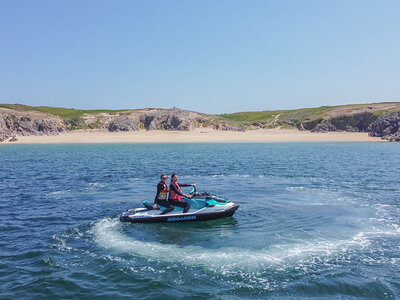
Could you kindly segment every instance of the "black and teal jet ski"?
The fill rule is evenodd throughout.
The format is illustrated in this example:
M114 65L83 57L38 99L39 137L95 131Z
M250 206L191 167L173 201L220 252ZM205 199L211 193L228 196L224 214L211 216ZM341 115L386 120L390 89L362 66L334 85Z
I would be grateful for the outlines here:
M157 210L153 208L151 203L146 200L142 202L144 206L143 208L130 209L120 215L120 222L143 223L166 222L187 222L212 220L232 216L239 207L240 206L228 200L206 192L201 193L197 192L196 188L192 188L191 194L192 198L185 198L186 202L190 203L190 209L187 213L183 213L183 208L177 207L172 211L164 215L160 215L161 212L167 208L161 206L157 206Z

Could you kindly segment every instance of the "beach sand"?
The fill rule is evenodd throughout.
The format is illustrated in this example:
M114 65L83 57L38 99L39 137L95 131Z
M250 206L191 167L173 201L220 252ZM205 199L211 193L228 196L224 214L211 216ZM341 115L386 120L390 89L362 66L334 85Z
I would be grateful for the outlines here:
M383 141L379 138L371 137L366 133L339 132L319 133L314 133L307 131L299 131L295 129L270 129L250 130L245 132L219 131L205 128L186 132L180 131L151 131L123 132L83 131L74 131L52 136L17 136L18 141L12 143L7 141L0 143L0 145L11 144L53 144L76 143L215 143L256 142L374 142Z

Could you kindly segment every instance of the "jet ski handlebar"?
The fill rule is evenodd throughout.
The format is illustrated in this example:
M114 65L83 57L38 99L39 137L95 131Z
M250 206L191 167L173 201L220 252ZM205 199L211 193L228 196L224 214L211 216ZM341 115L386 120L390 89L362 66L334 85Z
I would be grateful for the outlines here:
M197 193L197 191L196 186L192 186L192 188L190 192L190 195L196 195Z

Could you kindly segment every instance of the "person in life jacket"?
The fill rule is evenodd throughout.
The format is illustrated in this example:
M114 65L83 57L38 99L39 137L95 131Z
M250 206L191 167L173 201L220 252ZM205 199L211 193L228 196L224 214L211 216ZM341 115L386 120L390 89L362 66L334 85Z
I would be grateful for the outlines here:
M166 207L166 210L162 211L160 215L166 214L170 212L175 208L167 199L168 190L166 182L168 178L166 174L162 174L160 178L161 179L159 183L157 185L157 191L154 202L153 207L153 209L158 209L157 204Z
M189 198L193 197L192 196L183 194L180 187L191 186L196 186L196 184L178 184L178 175L174 172L171 177L171 181L169 187L169 193L168 200L172 205L185 208L184 209L183 213L187 213L190 208L190 204L184 201L182 197Z

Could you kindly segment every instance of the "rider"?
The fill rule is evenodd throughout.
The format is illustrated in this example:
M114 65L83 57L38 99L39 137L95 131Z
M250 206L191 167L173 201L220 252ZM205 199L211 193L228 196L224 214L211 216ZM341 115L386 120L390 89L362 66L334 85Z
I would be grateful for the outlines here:
M186 198L190 198L193 196L189 195L186 195L182 193L180 187L191 186L196 186L196 184L178 184L178 175L174 172L171 177L171 181L169 187L169 194L168 201L175 206L181 207L185 208L184 209L183 213L187 213L190 208L190 204L186 202L182 199L182 196Z
M168 201L167 200L167 196L168 190L166 182L168 178L166 174L162 174L160 178L162 180L158 183L157 187L157 191L154 202L153 207L155 209L157 209L157 204L166 207L167 209L163 211L160 215L166 214L172 211L175 207Z

